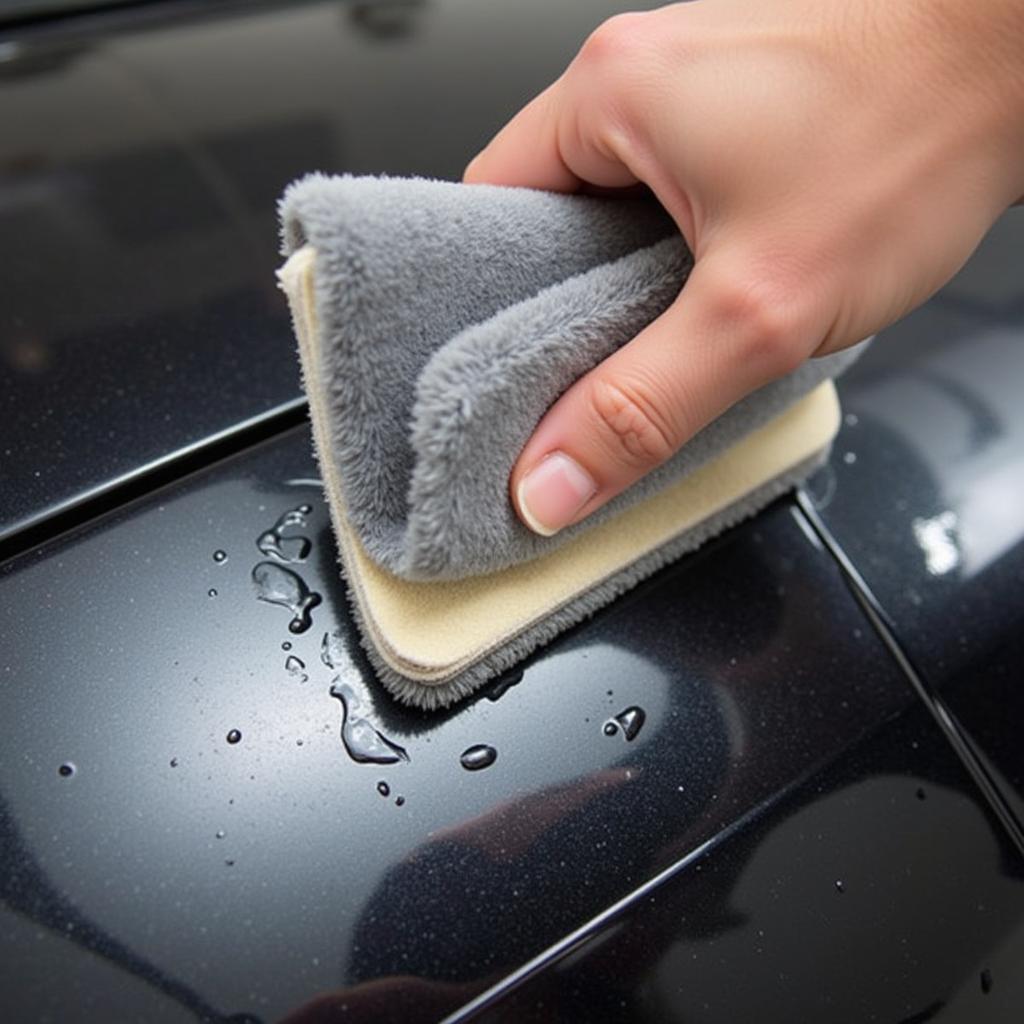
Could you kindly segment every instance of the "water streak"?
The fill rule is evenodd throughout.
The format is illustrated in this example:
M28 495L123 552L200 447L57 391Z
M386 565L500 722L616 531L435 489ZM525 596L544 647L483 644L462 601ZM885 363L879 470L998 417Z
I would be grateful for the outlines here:
M311 543L308 538L301 536L285 536L284 532L291 528L305 528L308 524L307 517L312 511L312 505L303 504L282 514L273 527L260 535L256 541L257 547L264 556L288 563L305 561L311 548Z
M352 684L343 680L338 676L332 682L330 692L342 705L341 739L349 756L358 763L391 764L410 760L405 749L390 739L374 726L365 716L364 700Z
M290 610L293 616L288 628L293 633L302 633L312 625L311 610L322 602L321 596L316 592L310 590L302 579L295 573L271 562L260 562L252 569L252 579L255 586L258 600L280 605Z

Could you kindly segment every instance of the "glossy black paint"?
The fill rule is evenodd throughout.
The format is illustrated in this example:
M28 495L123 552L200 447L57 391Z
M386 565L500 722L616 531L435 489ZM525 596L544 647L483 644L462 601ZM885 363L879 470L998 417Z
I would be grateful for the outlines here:
M4 995L16 1017L33 1010L59 1018L76 1008L80 1019L179 1020L183 1005L278 1018L336 993L370 1020L434 1019L458 1006L734 822L850 751L916 699L858 610L833 563L789 501L662 574L538 656L496 703L484 696L445 717L402 711L382 695L354 641L304 428L239 455L8 564L0 578L0 785L4 806L0 960L19 982ZM250 576L262 556L255 540L289 508L312 503L310 557L292 566L322 598L307 634L290 634L286 609L256 601ZM340 709L328 692L335 673L320 661L321 639L340 629L336 671L371 702L375 724L409 751L410 763L381 767L352 763L339 741ZM644 708L647 719L634 742L603 734L604 722L630 704ZM491 768L468 773L459 757L473 743L492 743L499 755ZM305 663L298 673L285 667L289 655Z
M0 25L13 22L22 23L57 17L65 17L72 14L79 14L85 11L93 11L120 4L132 3L132 0L4 0L0 7Z
M916 705L881 725L852 752L822 769L629 906L596 926L517 989L494 996L472 1019L503 1022L600 1021L740 1021L959 1022L974 1024L1016 1020L1024 1003L1021 926L1024 915L1024 880L1021 860L922 708Z
M669 570L565 637L479 699L440 717L403 712L382 694L355 644L305 430L291 430L195 474L195 469L289 424L289 416L265 416L298 396L290 331L274 282L273 202L285 181L308 168L453 176L502 119L555 75L614 3L482 5L391 0L375 3L166 3L0 33L0 216L4 281L15 284L0 306L0 529L36 546L0 567L0 1019L13 1020L435 1020L456 1012L539 956L541 970L483 1011L503 1019L1015 1020L1021 1001L1021 861L800 512L789 500ZM811 484L825 524L879 597L894 631L1019 814L1021 795L1020 502L1021 214L1012 213L953 286L881 340L841 387L849 418L829 468ZM256 538L289 508L311 502L313 553L295 568L322 598L307 634L289 634L287 610L255 600ZM412 758L383 768L351 762L340 741L340 706L328 693L336 672L371 703L371 720ZM604 723L631 704L648 714L634 742L603 734ZM621 900L625 905L569 956L558 945ZM459 755L479 742L498 749L494 765L468 773ZM334 671L320 661L321 638L339 630Z
M276 200L289 180L311 170L455 176L503 118L556 75L589 31L616 7L610 0L554 9L544 2L468 7L453 0L262 4L164 3L32 26L0 26L0 279L5 287L0 312L0 540L148 464L300 397L291 326L274 278L277 256Z
M1007 213L962 272L928 304L882 335L864 359L839 384L847 419L830 464L808 487L822 517L880 601L910 657L972 743L1019 820L1024 824L1024 747L1011 723L1024 721L1024 445L1024 276L1024 210Z

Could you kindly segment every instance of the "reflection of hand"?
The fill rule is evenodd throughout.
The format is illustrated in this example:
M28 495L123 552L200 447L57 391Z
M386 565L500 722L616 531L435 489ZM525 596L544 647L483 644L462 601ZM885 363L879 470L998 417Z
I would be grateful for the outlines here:
M498 864L511 864L547 833L556 823L592 800L639 777L639 769L623 768L606 770L497 805L481 816L432 834L428 846L416 852L421 854L433 847L452 845L474 848L491 861L496 872ZM495 978L482 978L460 983L435 981L409 975L384 977L319 997L290 1014L281 1024L326 1024L340 1019L357 1022L397 1019L410 1022L440 1019L487 987ZM486 863L480 866L484 873L491 874ZM501 941L496 938L494 945L500 949Z
M359 984L347 989L321 995L288 1014L279 1024L336 1024L339 1020L353 1024L374 1024L378 1022L399 1019L408 1024L439 1020L470 1000L486 986L487 982L453 983L426 980L411 976L391 976Z
M474 847L495 862L510 863L524 854L529 847L558 821L598 796L640 776L639 768L603 770L560 786L551 787L539 793L498 804L483 815L435 833L430 837L435 841L449 841Z
M574 191L584 184L609 187L646 183L675 219L697 260L682 296L657 320L568 391L545 416L512 472L511 491L523 522L546 534L584 517L668 457L698 429L750 391L815 355L836 351L880 329L922 302L957 270L998 215L1024 191L1024 6L1021 0L910 0L892 5L871 0L718 0L672 5L650 13L619 16L597 30L562 76L514 118L467 168L465 181Z

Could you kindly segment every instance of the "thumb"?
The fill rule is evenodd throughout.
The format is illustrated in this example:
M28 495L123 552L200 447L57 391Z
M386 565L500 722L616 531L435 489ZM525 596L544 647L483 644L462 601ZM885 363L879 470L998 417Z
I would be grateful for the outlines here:
M536 533L547 536L586 517L672 455L702 427L754 389L790 371L813 352L825 331L818 332L811 314L778 283L727 272L725 262L708 255L698 262L675 303L636 337L575 384L549 409L518 459L510 479L510 493L520 519Z

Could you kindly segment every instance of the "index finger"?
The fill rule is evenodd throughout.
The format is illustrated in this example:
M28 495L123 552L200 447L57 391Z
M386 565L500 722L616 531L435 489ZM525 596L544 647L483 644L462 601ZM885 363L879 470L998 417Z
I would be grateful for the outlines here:
M559 192L573 192L579 189L582 181L568 166L562 156L558 142L556 82L532 100L502 128L486 147L469 164L464 171L463 182L471 184L482 183L543 189Z
M581 89L578 75L570 70L522 109L466 168L463 182L526 187L561 192L576 192L585 184L613 188L635 185L639 180L624 162L611 155L598 139L601 122L600 112L588 89Z

